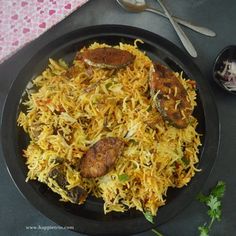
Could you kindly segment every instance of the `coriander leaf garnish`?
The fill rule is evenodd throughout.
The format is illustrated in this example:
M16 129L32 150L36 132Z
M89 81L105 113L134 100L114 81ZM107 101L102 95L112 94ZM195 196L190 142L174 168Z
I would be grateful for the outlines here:
M189 159L188 159L185 157L184 157L181 159L185 165L189 165L190 162Z
M112 83L108 83L105 85L106 89L109 89L112 85Z
M208 224L206 222L203 226L199 226L198 228L200 235L201 236L208 236L212 226L213 222L216 220L220 221L221 217L221 200L224 195L225 191L225 184L223 181L219 181L216 186L212 189L209 195L207 196L201 193L197 196L197 198L200 202L205 203L208 208L209 208L208 212L207 212L211 220L210 221Z
M152 216L151 212L147 211L148 212L143 212L143 213L145 217L150 223L154 224L153 214ZM152 233L153 232L158 236L163 236L161 233L154 229L152 229Z
M204 225L205 226L200 226L198 227L200 234L199 236L208 236L209 235L209 231L208 226Z
M152 109L152 106L150 104L149 107L148 106L147 110L149 113Z
M215 188L212 189L211 194L218 198L222 198L224 194L225 190L225 183L223 181L219 181L215 187Z
M156 234L158 236L163 236L163 234L162 234L156 230L154 229L152 229L152 232Z
M150 223L154 224L153 215L152 216L151 212L147 211L148 212L143 212L143 213L145 217Z
M220 210L221 204L221 202L217 199L218 198L211 195L207 203L206 204L210 209L208 211L208 215L212 218L214 218L220 220L221 212L221 208Z
M199 193L197 197L197 201L198 200L202 203L206 203L208 201L208 197L204 195L201 193Z
M128 180L129 180L129 176L126 174L120 174L122 175L118 175L118 177L119 181L124 182Z

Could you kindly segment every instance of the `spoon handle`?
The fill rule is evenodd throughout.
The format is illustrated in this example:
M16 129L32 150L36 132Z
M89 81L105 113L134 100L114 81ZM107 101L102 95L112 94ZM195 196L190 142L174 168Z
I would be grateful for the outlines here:
M216 35L217 34L213 31L205 27L194 25L194 24L190 22L175 16L172 16L173 19L180 24L189 28L192 30L204 35L211 37L215 37ZM166 18L168 18L164 13L159 10L152 8L146 8L145 10L150 12L155 13L162 16Z
M182 29L178 24L172 17L167 9L163 3L162 0L158 0L158 1L160 5L163 9L166 15L176 32L185 48L192 57L197 57L197 53L194 47Z

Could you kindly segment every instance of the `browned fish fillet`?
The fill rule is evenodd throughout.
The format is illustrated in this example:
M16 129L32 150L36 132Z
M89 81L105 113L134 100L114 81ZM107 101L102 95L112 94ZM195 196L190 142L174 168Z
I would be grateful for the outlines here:
M118 49L105 47L106 48L101 48L85 50L82 54L82 57L85 63L92 66L102 68L108 68L112 69L121 68L133 63L135 56L129 52L125 50Z
M109 138L104 138L100 140L91 147L82 158L80 164L80 170L81 176L88 178L93 178L102 176L106 174L112 169L115 164L116 160L121 154L123 152L124 146L124 142L118 138L108 137Z
M164 118L168 121L174 126L178 128L183 128L187 127L189 123L189 119L192 113L193 109L190 102L187 92L179 80L175 73L164 66L159 64L155 64L151 69L150 74L150 78L149 83L150 87L151 95L155 100L156 106L157 108Z
M63 168L63 165L61 164L56 166L49 172L48 177L48 178L52 178L58 185L61 189L63 189L70 200L70 201L74 203L81 204L86 200L88 194L87 193L84 189L78 186L76 186L70 189L67 189L68 182L67 182Z
M80 72L80 68L75 66L72 66L67 70L66 75L67 76L70 78L75 78Z

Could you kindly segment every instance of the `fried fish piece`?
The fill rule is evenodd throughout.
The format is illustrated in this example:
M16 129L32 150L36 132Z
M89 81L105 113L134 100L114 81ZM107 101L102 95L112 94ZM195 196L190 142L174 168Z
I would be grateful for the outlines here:
M80 164L80 173L82 177L91 178L99 177L104 175L108 173L114 166L117 159L122 153L124 148L124 142L118 138L112 137L107 137L109 138L104 138L95 143L86 153L82 158Z
M71 78L75 78L80 72L80 68L75 66L76 65L72 66L67 70L66 75L67 77L71 79Z
M129 52L128 51L115 48L103 47L105 48L88 49L84 51L81 55L85 63L92 66L101 68L118 69L126 66L134 62L135 58L135 55L134 55Z
M88 193L82 188L78 186L76 186L70 189L67 189L68 182L67 182L64 171L64 168L62 164L55 166L48 174L48 178L52 178L58 185L61 189L63 189L70 200L72 202L77 204L81 204L86 200Z
M165 120L169 121L172 125L178 128L186 128L189 123L190 117L193 111L188 94L186 90L183 86L178 78L173 71L164 66L160 64L154 64L150 71L150 76L149 83L151 95L155 100L156 107L161 114Z

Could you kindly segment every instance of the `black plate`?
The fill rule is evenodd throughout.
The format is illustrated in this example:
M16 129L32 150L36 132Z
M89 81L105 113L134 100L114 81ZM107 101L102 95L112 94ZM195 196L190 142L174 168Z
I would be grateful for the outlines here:
M198 104L197 109L193 112L199 121L198 131L203 134L202 139L203 146L201 148L199 156L200 160L198 167L203 170L196 174L187 187L179 189L170 189L168 192L167 204L159 209L158 215L155 219L155 225L162 224L174 216L190 203L202 187L212 168L215 159L217 155L219 140L219 121L216 107L206 82L199 70L193 62L191 58L174 45L165 39L159 36L145 30L127 26L113 25L101 25L81 29L74 31L63 36L50 43L43 48L36 52L32 59L26 64L13 83L5 102L3 116L1 122L1 128L2 148L8 169L16 185L22 194L40 211L45 215L60 225L67 226L74 226L74 230L83 233L95 235L127 235L151 229L153 225L146 221L142 214L135 210L131 210L125 213L110 213L106 215L103 214L103 208L101 200L90 197L83 206L79 206L68 203L59 202L59 196L51 191L47 186L36 181L24 182L27 174L27 169L22 156L22 149L26 147L28 142L27 135L16 125L16 121L19 110L22 97L28 83L32 79L43 71L47 65L49 57L56 58L64 58L70 63L77 50L94 42L95 41L108 43L114 45L120 42L132 43L137 38L142 39L145 43L140 45L140 49L146 51L149 56L154 60L165 64L176 71L184 71L186 77L196 80L198 87Z

